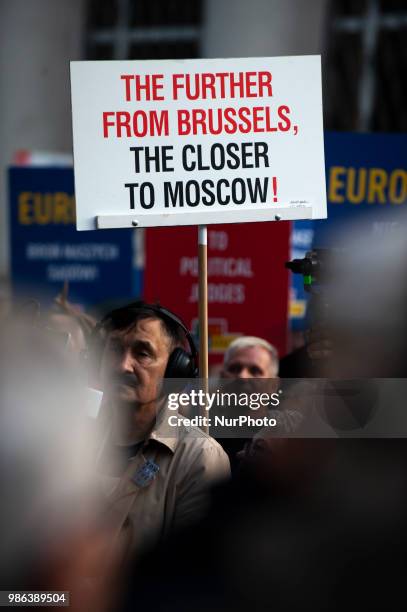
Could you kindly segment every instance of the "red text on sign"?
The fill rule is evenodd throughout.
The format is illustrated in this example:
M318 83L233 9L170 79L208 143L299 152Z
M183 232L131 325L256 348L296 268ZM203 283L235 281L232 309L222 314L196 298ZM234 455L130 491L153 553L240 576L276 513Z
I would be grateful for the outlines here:
M125 100L129 102L131 101L152 100L157 101L164 100L164 96L161 93L163 89L163 74L141 75L124 74L119 77L123 80L125 85Z
M240 134L252 133L287 132L291 126L291 121L289 117L290 111L288 106L282 105L277 108L277 122L271 107L241 107L237 109L232 107L212 109L196 109L188 110L186 109L178 110L177 114L178 124L178 134L182 136L189 135L218 135L223 133L230 134L242 133Z
M169 134L169 119L167 110L159 111L152 110L148 111L139 110L132 113L125 111L107 112L103 112L103 135L105 139L112 135L112 134L118 138L125 137L166 136Z
M272 95L272 85L271 87L272 74L268 71L250 71L237 73L231 72L184 74L172 74L172 85L173 99L176 100L180 99L193 100L201 99L271 97Z

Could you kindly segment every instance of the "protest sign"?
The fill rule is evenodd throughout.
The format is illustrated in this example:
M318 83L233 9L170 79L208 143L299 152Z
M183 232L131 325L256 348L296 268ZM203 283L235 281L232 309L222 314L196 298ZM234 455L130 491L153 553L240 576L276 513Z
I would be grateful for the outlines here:
M293 225L291 258L302 258L312 247L333 249L346 247L348 238L356 223L359 222L359 231L363 231L374 242L405 222L407 201L407 171L406 158L407 136L403 134L388 134L384 133L368 134L325 132L326 183L327 187L328 219L323 221L296 221ZM291 284L291 327L296 330L303 330L308 324L305 318L308 294L304 293L302 276L293 274Z
M406 152L407 138L405 134L362 134L326 132L325 137L326 159L326 177L329 218L325 223L314 222L314 246L329 248L340 247L347 239L348 232L358 220L363 221L364 231L374 240L391 230L394 225L404 221L407 198L407 163Z
M299 56L294 57L163 61L71 62L71 70L77 225L79 230L113 227L191 225L326 217L320 56Z
M9 170L9 183L10 205L9 213L10 233L11 279L14 296L37 298L42 303L50 304L62 288L65 282L69 282L69 299L84 306L92 306L107 300L129 298L134 295L135 273L132 266L133 254L133 236L131 231L110 230L105 232L78 234L75 228L75 207L73 169L50 167L14 167Z
M221 225L208 227L208 293L209 315L208 325L209 345L209 360L212 365L222 362L224 353L231 341L241 335L253 335L265 338L278 348L280 355L285 355L287 348L287 335L288 273L284 265L289 257L289 244L290 224L257 223L246 225ZM181 316L195 336L198 331L197 310L198 294L198 260L196 252L196 236L193 228L184 227L180 228L153 228L146 230L146 258L144 296L147 301L160 301ZM157 252L171 252L171 257L156 257Z

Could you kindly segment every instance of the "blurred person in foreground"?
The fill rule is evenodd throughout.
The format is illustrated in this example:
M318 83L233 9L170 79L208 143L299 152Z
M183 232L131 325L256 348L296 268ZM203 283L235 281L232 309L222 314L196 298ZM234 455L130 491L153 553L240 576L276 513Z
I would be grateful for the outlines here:
M297 612L311 610L340 612L351 604L361 610L397 610L404 596L404 583L407 536L405 526L407 453L400 441L348 441L341 449L341 455L322 446L327 440L321 440L320 449L313 448L313 461L308 459L309 445L299 443L291 462L298 477L302 461L307 460L307 486L298 487L298 480L280 480L282 472L274 473L269 468L268 479L235 481L215 492L212 510L204 520L183 532L146 557L138 564L129 566L123 603L116 608L121 612L149 606L154 592L154 608L163 612L208 612L243 612L251 609L257 612ZM304 473L299 480L304 482Z
M2 499L0 510L0 573L2 590L13 591L25 590L70 591L70 609L106 611L114 595L116 554L103 500L98 495L95 485L94 454L98 441L83 408L86 401L86 394L73 355L53 332L20 319L7 319L0 327L0 487Z
M370 226L360 223L346 226L346 238L339 233L337 240L343 248L331 251L324 284L320 288L320 300L324 305L323 329L309 329L308 344L304 349L309 367L305 367L302 359L299 370L295 367L289 372L306 378L294 380L290 388L288 404L289 411L299 406L300 417L295 437L372 437L405 435L407 428L403 429L402 409L398 411L397 383L384 387L385 379L405 377L407 360L407 284L404 280L407 255L404 226L407 221L406 215L401 215L399 228L392 226L392 232L372 237ZM289 454L296 445L295 440L278 440L275 432L264 430L256 436L246 458L249 462L263 454L265 460ZM313 440L308 440L305 445L312 446ZM387 404L383 411L383 396Z
M215 481L227 478L230 470L228 458L218 443L200 429L183 424L183 418L176 412L168 410L165 379L193 377L195 372L194 356L184 350L186 328L176 316L160 306L136 302L110 312L97 328L101 341L97 352L100 357L100 377L104 395L100 419L106 432L105 441L101 448L99 466L105 493L109 500L112 520L116 523L117 535L130 551L139 551L160 541L172 531L197 519L205 510L208 500L208 488ZM170 422L169 416L177 419L176 425ZM108 461L104 460L107 449Z

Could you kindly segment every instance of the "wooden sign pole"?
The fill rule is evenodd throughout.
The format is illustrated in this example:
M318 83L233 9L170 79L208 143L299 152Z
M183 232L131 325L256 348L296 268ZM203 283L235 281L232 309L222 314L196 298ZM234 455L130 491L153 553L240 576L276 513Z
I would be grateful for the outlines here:
M198 313L199 317L199 377L202 381L204 393L208 393L208 296L207 273L207 225L200 225L198 228L198 263L199 285L199 309ZM208 413L203 406L202 413L203 416L208 416ZM201 427L207 434L208 432L208 427Z

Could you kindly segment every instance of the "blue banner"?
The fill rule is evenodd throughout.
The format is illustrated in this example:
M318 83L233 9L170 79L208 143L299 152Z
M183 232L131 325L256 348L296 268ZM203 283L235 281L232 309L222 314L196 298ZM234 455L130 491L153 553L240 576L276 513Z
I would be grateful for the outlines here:
M362 221L364 231L372 235L372 239L389 231L398 223L401 217L400 213L406 210L407 200L407 134L366 134L325 132L325 156L328 214L328 219L324 220L297 222L293 223L292 248L294 257L302 258L312 242L314 247L325 248L340 248L348 235L347 231L356 221ZM297 330L305 327L304 319L306 307L306 295L303 289L303 278L299 275L292 275L290 310L292 329Z
M30 167L14 167L9 169L9 187L10 209L9 214L11 261L11 273L13 293L16 297L35 298L45 302L51 301L61 290L65 281L69 282L69 301L86 306L95 305L101 302L133 298L136 278L133 268L133 233L132 229L89 231L77 232L75 225L74 181L72 168Z

